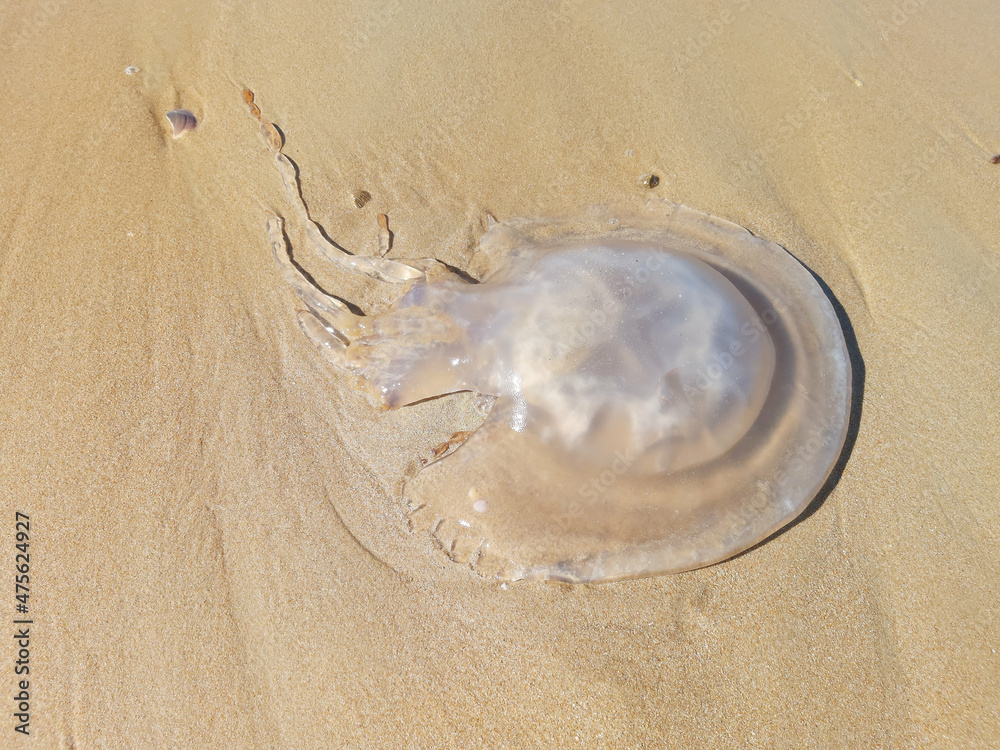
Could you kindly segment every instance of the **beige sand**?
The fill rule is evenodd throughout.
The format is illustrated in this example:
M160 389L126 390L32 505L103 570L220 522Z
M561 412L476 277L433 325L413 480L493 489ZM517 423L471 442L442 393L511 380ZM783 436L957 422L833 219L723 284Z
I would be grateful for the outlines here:
M104 3L102 8L51 0L2 11L3 146L0 152L0 482L5 591L12 587L14 510L32 517L32 738L18 736L6 701L0 746L53 748L615 748L988 747L1000 734L998 471L1000 263L997 223L1000 135L998 12L992 2L841 3L824 11L796 2L640 3L468 3L404 0L316 9L313 4ZM277 276L263 226L269 214L286 212L280 178L239 93L244 85L285 132L314 214L347 249L374 252L377 212L389 213L399 256L430 254L462 268L470 258L486 210L500 217L543 214L607 201L638 205L648 194L639 179L656 171L661 196L731 219L789 248L823 278L850 316L865 366L864 407L850 462L834 492L805 520L746 556L694 573L602 586L487 584L407 532L399 496L406 469L467 417L461 396L384 414L323 367L294 324L295 300ZM390 293L374 283L324 273L318 257L301 258L325 285L367 308ZM202 122L194 133L172 142L163 113L175 107L191 108ZM13 647L2 660L4 695L14 695ZM375 196L363 211L352 204L357 188Z

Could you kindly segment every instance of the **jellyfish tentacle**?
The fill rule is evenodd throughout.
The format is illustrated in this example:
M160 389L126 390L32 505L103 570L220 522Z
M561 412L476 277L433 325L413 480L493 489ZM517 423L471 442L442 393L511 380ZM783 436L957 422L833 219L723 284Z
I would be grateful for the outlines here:
M453 271L445 264L433 258L424 258L420 259L408 259L400 262L409 267L418 270L422 273L422 278L430 283L447 280L455 280L465 282L466 280L461 276Z
M321 291L305 277L299 269L292 263L287 242L284 235L282 218L273 217L266 222L275 260L286 282L310 309L323 312L332 320L344 343L350 340L360 323L360 317L351 312L346 303Z
M310 216L301 196L301 190L295 167L291 160L282 153L276 155L276 163L286 189L286 193L305 227L308 239L328 260L343 270L350 272L359 272L382 281L400 284L408 283L425 277L425 270L402 262L380 257L357 256L346 252L328 240Z
M337 369L346 372L357 375L357 368L352 365L347 355L349 343L344 340L343 336L322 317L313 311L301 311L298 315L299 326L307 337L319 348L326 360Z

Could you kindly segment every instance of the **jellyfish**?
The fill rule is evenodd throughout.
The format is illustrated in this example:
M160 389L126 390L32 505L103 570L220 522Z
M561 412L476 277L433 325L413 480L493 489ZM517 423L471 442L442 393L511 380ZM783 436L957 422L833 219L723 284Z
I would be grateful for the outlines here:
M281 217L267 221L274 257L285 279L306 306L297 319L327 364L390 410L464 390L483 395L490 409L479 429L458 434L402 485L413 531L427 535L450 558L493 580L552 579L570 582L600 582L691 570L726 560L760 542L801 514L825 483L843 448L850 414L851 370L844 335L833 306L809 271L783 248L721 218L652 198L645 213L622 217L597 209L570 217L495 221L484 235L470 271L480 270L478 281L431 259L411 261L348 254L326 239L303 205L295 165L281 152L275 155L291 208L310 242L337 267L399 286L398 300L384 312L365 316L315 286L291 260Z

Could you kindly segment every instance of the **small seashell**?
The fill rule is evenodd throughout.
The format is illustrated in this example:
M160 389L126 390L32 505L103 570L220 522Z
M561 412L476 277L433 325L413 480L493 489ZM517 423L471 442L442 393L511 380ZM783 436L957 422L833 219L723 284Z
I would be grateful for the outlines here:
M139 72L139 68L133 65L130 65L125 68L125 73L130 76L135 74L135 73Z
M254 95L252 91L247 88L243 88L243 97L253 115L259 120L261 119L261 114L260 110L254 102Z
M357 208L361 209L371 200L372 196L367 190L360 190L354 194L354 202Z
M193 113L188 110L179 109L181 110L173 110L165 114L171 125L173 138L179 138L185 133L190 130L194 130L197 126L197 120Z
M386 214L378 214L379 233L378 238L379 255L384 257L391 250L392 234L388 225L388 218Z
M284 143L283 137L275 126L271 123L262 120L261 125L261 130L271 149L276 152L280 152Z
M991 163L995 165L1000 163L1000 154L996 155L991 158Z
M657 174L649 174L642 178L641 183L644 187L652 189L658 186L660 179Z

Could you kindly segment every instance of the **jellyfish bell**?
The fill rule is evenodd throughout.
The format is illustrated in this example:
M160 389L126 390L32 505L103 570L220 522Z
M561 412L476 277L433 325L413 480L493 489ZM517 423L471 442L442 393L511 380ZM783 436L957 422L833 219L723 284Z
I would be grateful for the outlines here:
M844 336L833 306L809 271L781 247L724 220L678 205L659 202L648 212L623 218L612 232L605 218L517 219L482 238L483 253L491 258L545 256L568 246L583 248L573 270L554 273L548 297L534 289L531 306L513 304L525 321L511 324L527 336L513 339L511 360L522 362L522 393L499 397L484 424L452 455L425 467L404 486L417 528L427 529L452 558L502 579L551 578L575 582L604 581L689 570L725 560L765 539L801 513L823 485L842 451L851 410L851 367ZM612 297L604 322L574 337ZM561 360L550 341L561 329L567 342ZM471 513L469 497L489 499L487 512ZM520 408L526 429L513 429L511 419ZM540 261L532 273L544 273L555 264Z

